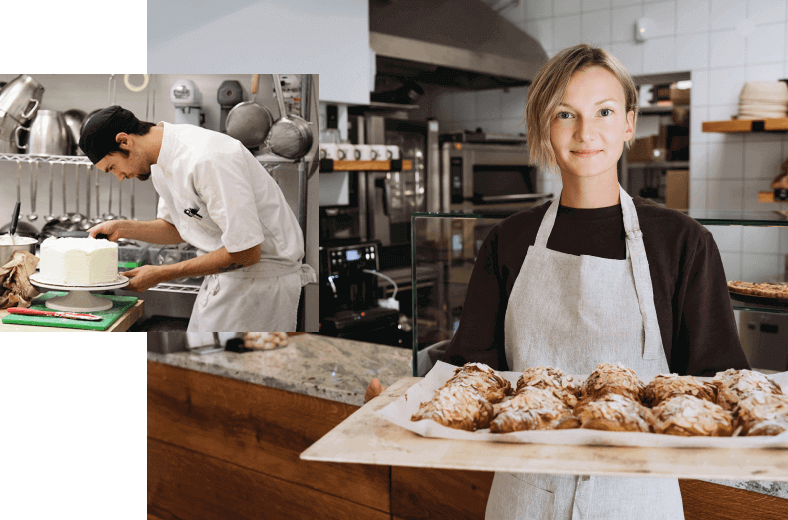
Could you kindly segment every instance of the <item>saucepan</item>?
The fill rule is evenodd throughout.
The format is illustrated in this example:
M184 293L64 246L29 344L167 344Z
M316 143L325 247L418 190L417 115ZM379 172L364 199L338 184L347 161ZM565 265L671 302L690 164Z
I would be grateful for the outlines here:
M273 124L273 116L265 106L260 105L254 100L239 103L232 108L227 116L225 125L227 134L239 140L245 146L250 149L255 149L264 144ZM252 84L252 94L257 94L259 79L259 74L254 74Z
M273 78L280 113L280 117L273 125L266 140L267 147L274 153L282 157L293 160L299 159L308 153L313 143L313 134L308 122L301 117L287 114L285 108L284 100L282 92L280 75L274 73Z

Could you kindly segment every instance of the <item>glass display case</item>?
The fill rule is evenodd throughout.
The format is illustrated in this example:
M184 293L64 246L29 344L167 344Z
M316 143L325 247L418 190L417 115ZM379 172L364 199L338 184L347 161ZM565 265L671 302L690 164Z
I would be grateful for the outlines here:
M418 375L418 352L439 342L451 339L458 326L467 289L479 249L489 231L514 211L490 211L470 214L458 213L412 213L412 282L414 287L429 282L431 290L413 294L413 333L414 375ZM708 228L715 226L742 226L743 234L750 232L758 233L757 228L771 227L778 228L783 249L788 249L788 216L778 211L751 212L735 211L691 210L685 213ZM788 302L762 303L758 301L745 301L732 297L731 303L733 310L754 313L766 313L772 315L772 321L785 319L787 325L782 327L788 329ZM788 272L775 272L769 280L746 280L758 282L788 281ZM749 356L747 340L742 334L742 343ZM788 271L788 254L785 255L784 269ZM788 343L783 350L788 358ZM730 270L723 257L726 273Z

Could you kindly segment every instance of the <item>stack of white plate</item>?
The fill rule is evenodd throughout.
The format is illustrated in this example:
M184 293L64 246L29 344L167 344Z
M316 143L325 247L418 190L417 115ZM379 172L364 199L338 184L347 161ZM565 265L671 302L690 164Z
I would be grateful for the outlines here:
M745 83L740 95L738 119L758 119L783 118L788 115L788 86L785 82L779 81L770 82L766 81Z

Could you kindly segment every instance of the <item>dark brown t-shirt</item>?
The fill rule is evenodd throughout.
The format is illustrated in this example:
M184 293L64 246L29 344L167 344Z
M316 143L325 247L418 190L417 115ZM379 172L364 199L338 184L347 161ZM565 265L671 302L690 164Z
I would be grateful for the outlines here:
M728 293L726 279L720 255L711 233L694 219L639 197L633 197L646 252L662 341L670 371L682 375L710 376L730 368L750 368L741 346ZM529 247L534 244L538 229L551 201L518 213L502 221L491 230L480 248L469 284L458 328L442 360L458 366L471 361L485 363L497 370L508 370L504 347L504 323L509 296ZM581 209L560 206L553 229L547 243L548 249L576 255L586 255L619 260L627 258L621 204L605 208ZM601 358L598 362L613 362Z

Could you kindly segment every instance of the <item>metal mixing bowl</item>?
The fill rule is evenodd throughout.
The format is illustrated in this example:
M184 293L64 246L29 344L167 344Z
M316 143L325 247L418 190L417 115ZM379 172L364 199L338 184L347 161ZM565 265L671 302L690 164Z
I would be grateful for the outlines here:
M14 251L27 251L34 255L38 241L32 238L15 236L16 245L8 245L0 244L0 266L2 266L9 262Z

